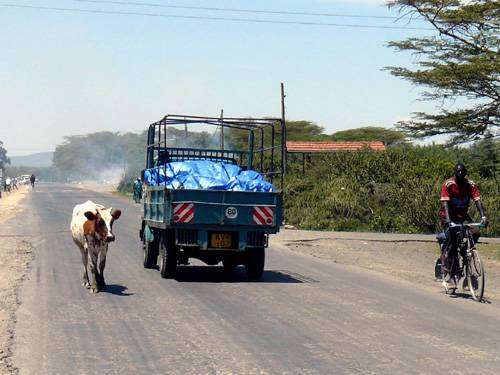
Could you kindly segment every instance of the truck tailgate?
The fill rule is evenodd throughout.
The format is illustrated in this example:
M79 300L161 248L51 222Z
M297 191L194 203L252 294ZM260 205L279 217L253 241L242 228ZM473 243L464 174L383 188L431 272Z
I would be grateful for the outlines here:
M250 192L203 190L164 190L161 195L159 191L152 191L150 202L152 206L156 203L163 207L150 207L151 214L158 213L162 215L156 218L173 227L189 227L193 225L214 226L223 226L228 229L244 227L255 230L264 230L268 232L277 232L282 222L282 192ZM146 206L146 219L148 210Z

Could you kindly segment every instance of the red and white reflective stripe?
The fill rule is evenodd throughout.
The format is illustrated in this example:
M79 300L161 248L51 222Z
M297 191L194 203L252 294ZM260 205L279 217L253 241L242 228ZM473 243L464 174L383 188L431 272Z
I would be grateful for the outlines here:
M173 209L173 221L176 223L190 223L193 221L194 217L194 204L192 203L175 203L172 205Z
M261 225L272 225L274 220L274 209L273 207L265 206L254 206L253 213L253 220L254 224Z

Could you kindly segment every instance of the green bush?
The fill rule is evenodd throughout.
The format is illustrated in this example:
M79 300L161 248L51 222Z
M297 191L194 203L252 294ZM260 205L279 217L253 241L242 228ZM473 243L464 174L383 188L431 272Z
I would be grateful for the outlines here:
M327 230L362 230L413 233L433 233L439 230L438 212L440 207L439 196L443 181L452 175L453 167L460 160L469 166L471 178L478 184L491 224L487 231L489 235L500 235L500 209L499 180L496 174L492 175L490 170L487 177L481 176L479 168L468 149L445 149L440 146L417 147L405 145L400 147L390 148L384 152L339 153L313 157L306 167L306 173L302 176L302 165L299 161L291 162L285 186L285 219L287 223L304 229ZM471 208L474 218L478 218L475 208Z
M128 169L122 178L118 185L117 190L122 193L130 193L130 195L133 191L133 187L134 183L137 178L138 174L137 171Z

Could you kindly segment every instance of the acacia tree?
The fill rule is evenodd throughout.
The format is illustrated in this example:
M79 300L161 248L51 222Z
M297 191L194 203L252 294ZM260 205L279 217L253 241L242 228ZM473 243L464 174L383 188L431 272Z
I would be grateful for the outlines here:
M405 143L406 139L404 132L396 130L379 127L373 127L364 127L339 131L332 134L330 138L334 141L380 141L389 146Z
M389 46L398 51L412 52L416 56L415 68L401 67L386 67L392 74L426 88L421 97L425 100L441 100L442 104L438 113L415 112L413 120L400 122L399 127L415 139L439 135L448 135L450 145L491 137L499 137L500 75L499 36L500 30L500 2L491 0L393 0L388 2L388 7L397 9L403 17L407 17L423 19L437 31L435 35L409 38L405 40L389 42Z

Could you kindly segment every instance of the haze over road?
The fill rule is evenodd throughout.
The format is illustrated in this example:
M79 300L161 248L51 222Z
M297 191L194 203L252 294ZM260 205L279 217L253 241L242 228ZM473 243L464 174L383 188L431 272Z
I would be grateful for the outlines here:
M140 208L123 198L62 185L40 185L24 202L30 210L9 225L20 233L32 235L36 248L30 276L21 290L22 305L18 311L14 352L14 363L22 374L233 374L267 373L277 374L430 373L500 373L500 303L480 304L466 299L445 297L438 288L433 292L371 272L299 255L271 242L264 278L261 282L248 282L241 270L232 278L225 277L221 267L196 266L181 267L177 280L161 280L158 270L143 269L141 248L138 238ZM114 227L117 241L110 246L105 274L109 291L94 295L81 286L82 268L80 253L72 241L69 226L73 206L89 199L104 205L122 209L123 214Z

